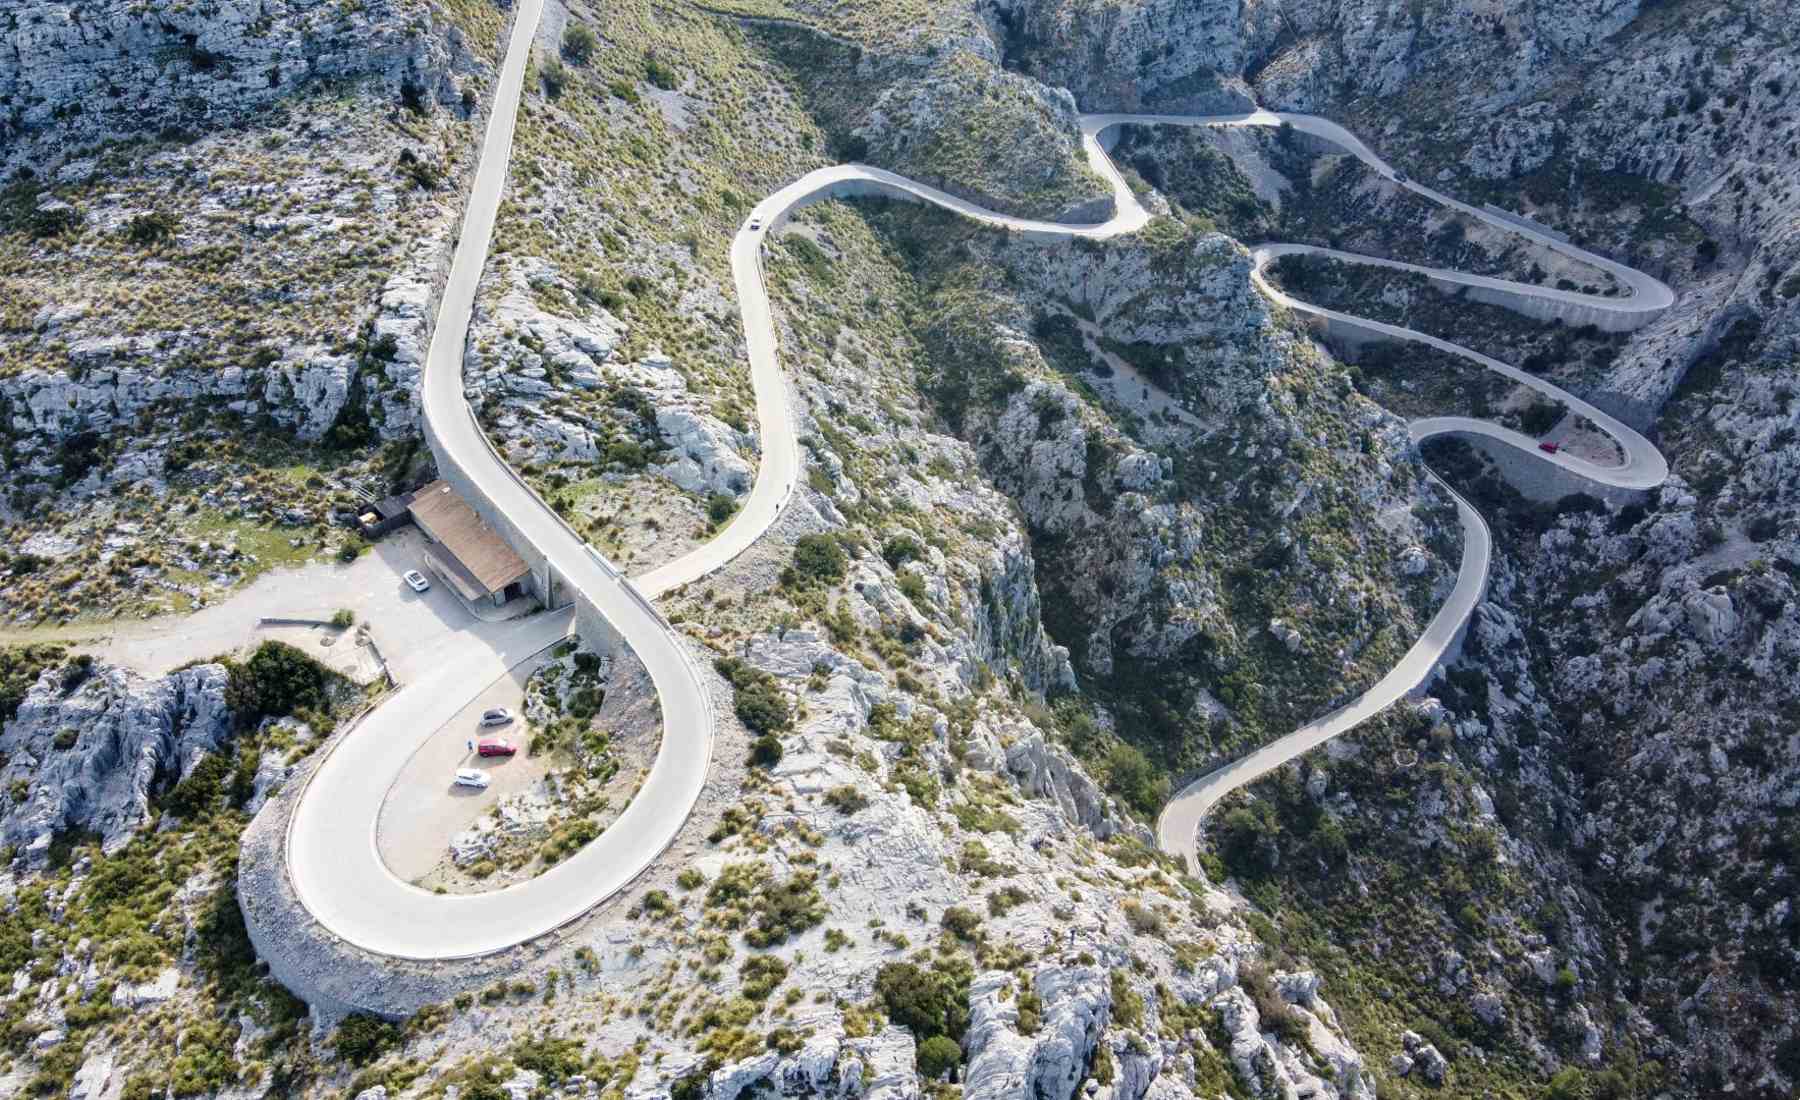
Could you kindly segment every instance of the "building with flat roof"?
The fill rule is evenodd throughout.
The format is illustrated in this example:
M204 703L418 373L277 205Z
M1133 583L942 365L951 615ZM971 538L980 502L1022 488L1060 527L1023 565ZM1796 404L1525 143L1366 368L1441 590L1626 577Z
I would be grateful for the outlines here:
M531 587L530 567L493 528L487 525L474 510L449 484L438 479L417 490L407 508L414 522L428 540L427 552L437 573L470 602L489 601L497 606L526 593Z

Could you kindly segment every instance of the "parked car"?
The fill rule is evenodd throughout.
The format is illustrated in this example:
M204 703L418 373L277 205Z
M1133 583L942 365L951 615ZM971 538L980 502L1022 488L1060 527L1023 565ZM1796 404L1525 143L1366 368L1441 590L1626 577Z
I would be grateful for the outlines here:
M403 579L412 590L418 593L426 592L430 587L429 581L419 570L408 570L403 575Z
M455 774L454 785L478 789L486 789L490 783L490 777L487 772L479 769L466 768L457 770Z
M508 725L514 721L514 715L505 707L496 707L484 711L478 723L483 727Z
M505 756L510 757L518 751L515 743L503 738L495 737L484 737L479 740L477 747L477 754L482 757Z
M1560 443L1549 441L1543 441L1538 444L1539 449L1544 452L1550 454L1556 454L1560 448Z

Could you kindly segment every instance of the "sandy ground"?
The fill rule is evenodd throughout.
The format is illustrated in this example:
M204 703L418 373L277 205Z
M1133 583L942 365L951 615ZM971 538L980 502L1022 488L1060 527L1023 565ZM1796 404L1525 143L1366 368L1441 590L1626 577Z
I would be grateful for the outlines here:
M485 627L446 584L436 582L426 594L415 593L403 582L402 573L416 567L428 573L419 532L409 526L386 537L352 563L318 562L297 569L272 571L222 601L188 615L90 624L11 635L0 631L0 640L66 641L71 647L152 677L194 661L246 651L268 637L298 645L334 669L366 683L380 674L375 652L357 645L357 636L330 629L257 625L260 617L329 619L336 610L349 609L399 682L428 665L433 644L459 630Z
M396 877L415 883L447 859L450 836L469 827L509 795L525 791L550 769L549 757L528 758L524 752L530 736L522 718L507 727L480 731L477 722L482 711L500 705L522 715L525 685L531 674L549 659L544 653L517 666L476 696L413 755L390 790L377 821L376 842L380 856ZM503 736L521 747L514 757L479 758L467 748L470 741L484 735ZM456 769L473 766L489 772L492 782L486 790L458 787L452 781Z
M1591 426L1577 426L1578 417L1566 416L1544 438L1558 443L1562 450L1601 466L1615 466L1623 464L1625 456L1618 444L1613 438Z

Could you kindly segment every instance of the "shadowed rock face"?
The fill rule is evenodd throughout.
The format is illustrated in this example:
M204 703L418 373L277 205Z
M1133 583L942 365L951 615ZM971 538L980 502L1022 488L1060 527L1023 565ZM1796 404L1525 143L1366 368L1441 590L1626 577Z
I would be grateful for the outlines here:
M436 34L428 6L415 0L378 0L352 8L327 0L230 0L208 5L144 4L110 0L99 4L19 4L0 14L0 102L11 108L0 116L0 136L56 126L93 130L221 123L246 114L312 80L374 78L414 101L456 102L459 94L450 81L453 54L463 54L461 36Z
M125 842L149 818L151 798L191 772L203 755L219 750L232 736L232 722L224 697L227 675L223 665L194 666L155 680L144 680L122 669L103 668L86 677L56 669L44 671L0 736L0 751L7 761L0 779L13 793L0 817L0 835L32 864L41 864L55 835L73 830L100 834L108 851Z

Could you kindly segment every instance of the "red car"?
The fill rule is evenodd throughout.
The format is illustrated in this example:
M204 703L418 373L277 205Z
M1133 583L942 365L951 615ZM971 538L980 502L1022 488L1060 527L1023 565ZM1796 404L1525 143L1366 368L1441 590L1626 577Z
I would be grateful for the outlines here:
M482 757L505 756L513 756L517 751L517 746L512 742L503 738L496 737L480 738L477 747L478 755Z
M1552 441L1545 441L1538 444L1539 449L1550 454L1556 454L1560 448L1560 444Z

